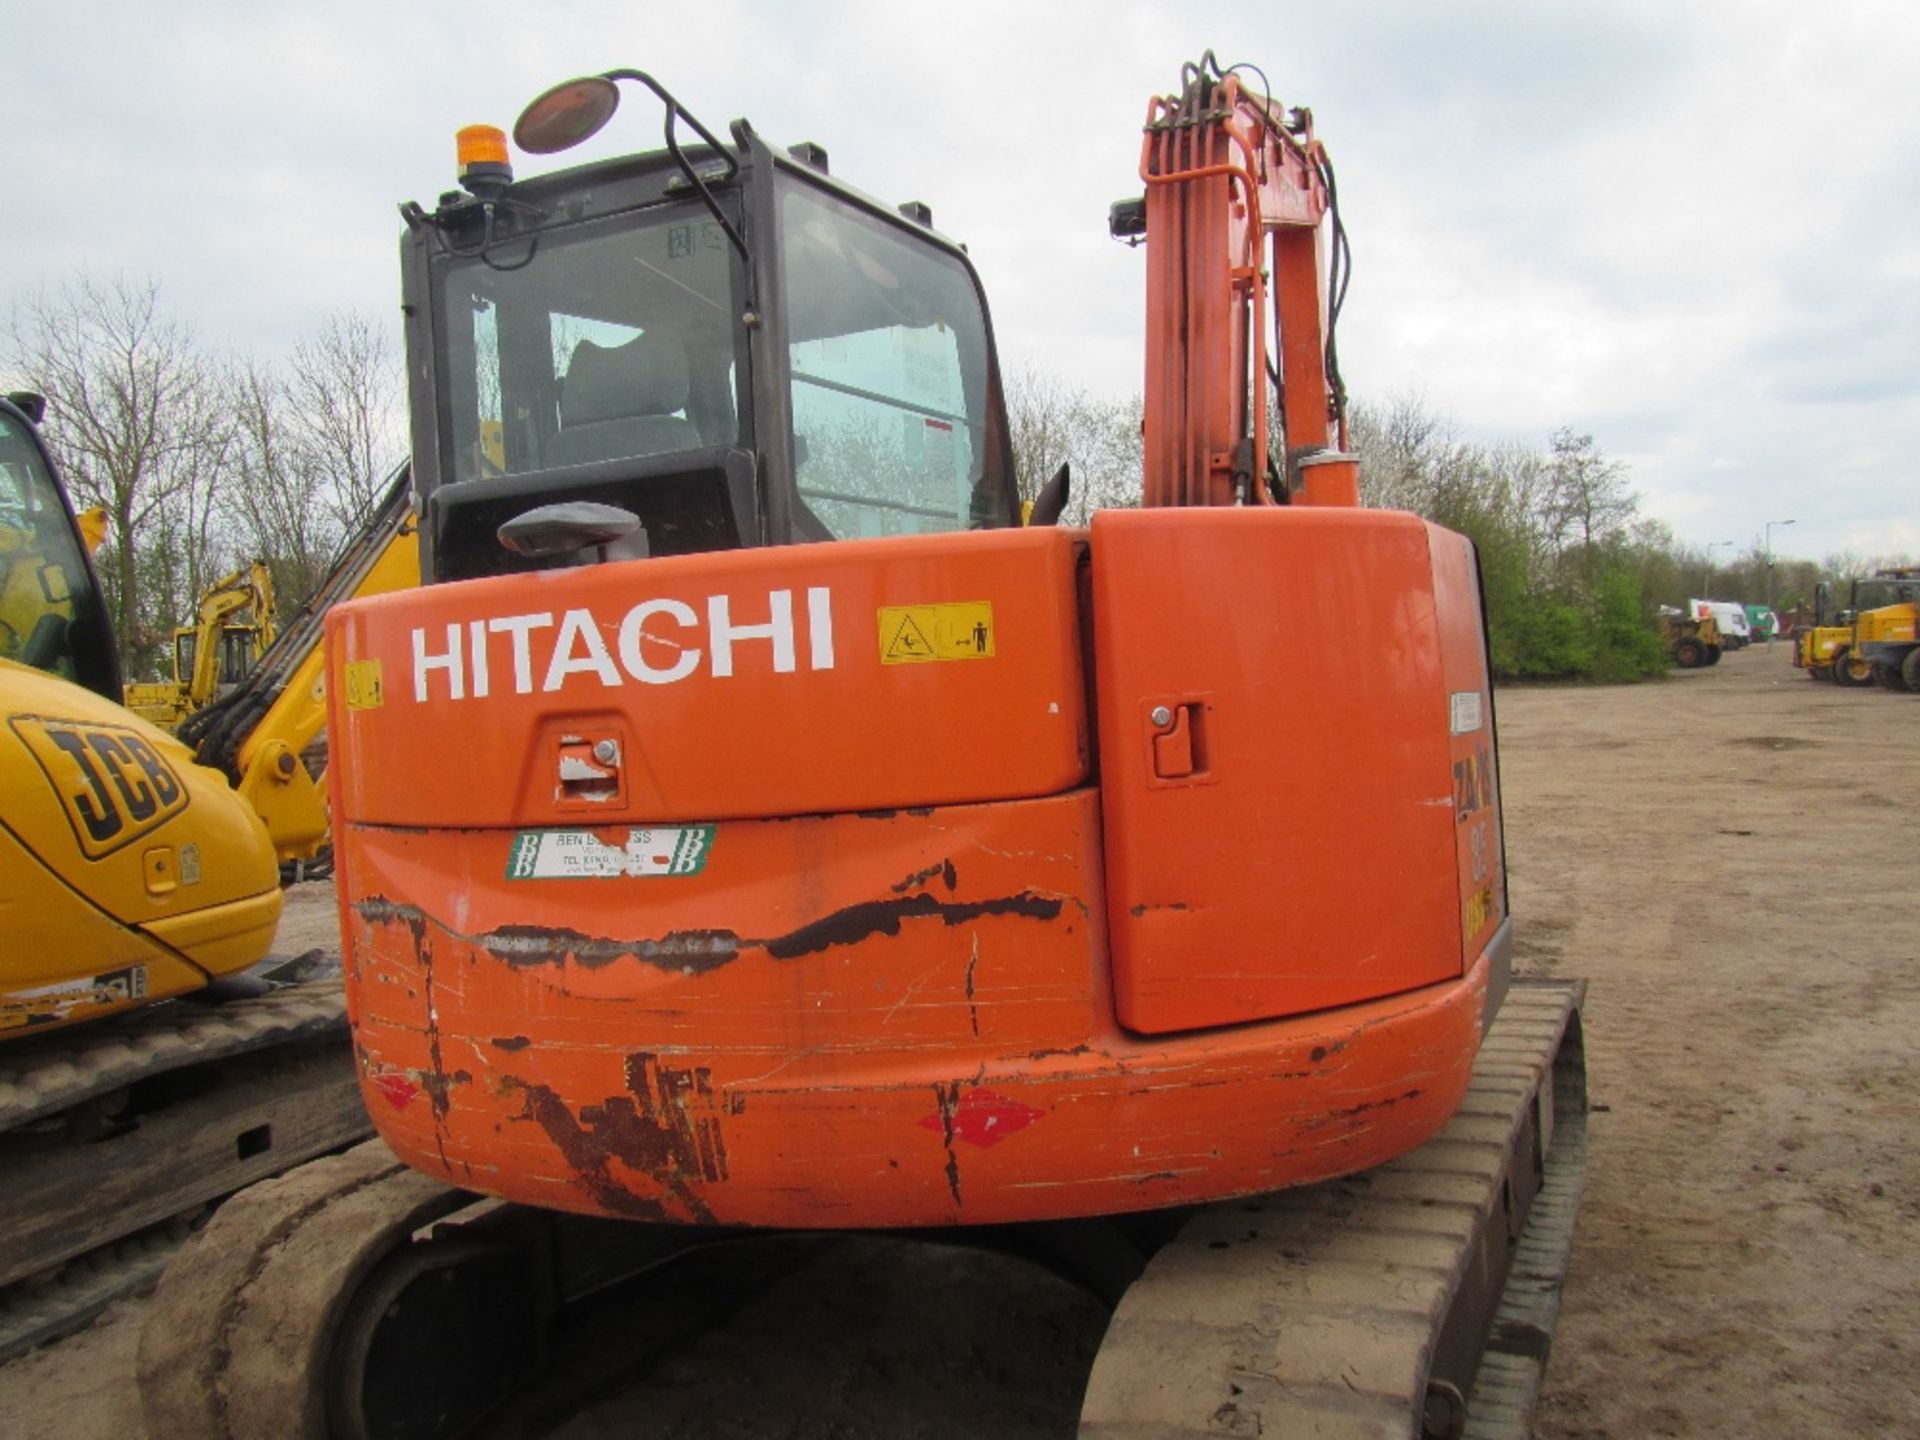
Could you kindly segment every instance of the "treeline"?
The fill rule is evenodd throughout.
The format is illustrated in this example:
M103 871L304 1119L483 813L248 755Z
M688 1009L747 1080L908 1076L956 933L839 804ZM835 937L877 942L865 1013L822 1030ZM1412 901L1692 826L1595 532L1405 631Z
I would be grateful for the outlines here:
M1403 399L1383 409L1358 408L1351 427L1367 503L1409 509L1470 536L1478 547L1487 596L1493 666L1499 676L1630 680L1662 672L1666 664L1657 626L1660 610L1683 610L1694 596L1772 607L1783 616L1811 614L1815 586L1825 580L1841 590L1850 580L1908 560L1902 555L1831 554L1820 563L1767 554L1760 534L1743 550L1732 540L1702 545L1681 543L1666 523L1643 515L1623 465L1605 455L1592 436L1561 427L1543 445L1466 443L1417 401ZM1790 534L1776 526L1775 545Z
M82 275L15 306L0 337L0 386L41 391L50 401L45 433L79 506L104 506L109 535L98 561L130 680L155 676L174 625L189 622L207 585L257 556L272 568L283 617L314 591L342 540L357 531L404 445L404 419L398 358L385 330L362 315L335 314L279 364L209 351L162 306L156 284ZM1907 557L1831 555L1821 564L1775 556L1770 570L1760 544L1681 545L1665 524L1643 516L1624 470L1589 436L1558 429L1543 444L1466 442L1415 399L1355 408L1350 425L1367 503L1414 511L1473 538L1485 576L1494 667L1498 675L1631 680L1664 669L1656 615L1700 595L1808 612L1818 581L1845 582ZM1031 498L1063 462L1071 462L1074 484L1066 522L1083 523L1094 509L1141 503L1141 400L1097 398L1044 372L1026 369L1006 378L1010 428L1022 494Z
M1493 668L1502 677L1576 677L1617 681L1645 678L1666 668L1664 650L1653 620L1657 604L1684 604L1685 594L1661 593L1651 574L1655 558L1673 548L1665 528L1642 518L1622 466L1606 457L1592 438L1564 428L1553 432L1544 448L1514 443L1492 446L1465 443L1415 401L1402 401L1380 411L1362 407L1352 417L1352 442L1360 457L1363 497L1370 504L1412 511L1469 536L1478 549L1487 604Z
M344 537L356 531L404 447L399 366L386 332L366 317L348 312L331 316L281 364L208 350L164 307L155 282L81 275L14 306L0 341L0 377L7 389L33 389L49 399L44 434L78 507L102 506L108 517L108 538L96 558L129 680L158 676L174 625L191 621L201 592L214 580L258 557L269 563L283 617L313 593Z
M1815 585L1824 579L1837 587L1882 567L1911 561L1902 556L1830 555L1821 563L1773 556L1771 575L1759 537L1742 553L1730 541L1703 546L1680 543L1665 523L1643 516L1622 464L1606 456L1593 437L1563 427L1540 444L1467 442L1417 400L1404 399L1383 407L1357 406L1351 416L1351 444L1359 456L1363 499L1370 505L1409 510L1465 534L1477 544L1486 588L1493 667L1499 676L1629 681L1661 673L1667 666L1657 624L1661 608L1683 609L1694 596L1773 606L1783 614L1810 613ZM1076 495L1067 517L1082 522L1091 508L1140 504L1140 402L1104 400L1028 371L1008 379L1010 425L1023 495L1032 496L1064 460L1071 462Z

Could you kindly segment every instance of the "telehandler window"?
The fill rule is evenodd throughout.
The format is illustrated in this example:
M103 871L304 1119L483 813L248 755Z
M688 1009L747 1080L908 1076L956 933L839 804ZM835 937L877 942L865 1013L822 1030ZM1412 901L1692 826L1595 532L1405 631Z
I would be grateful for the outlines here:
M837 538L941 532L1009 524L1010 511L997 458L987 441L988 367L984 318L975 288L963 265L907 232L797 181L788 183L781 202L783 293L789 305L791 389L798 492L802 503Z

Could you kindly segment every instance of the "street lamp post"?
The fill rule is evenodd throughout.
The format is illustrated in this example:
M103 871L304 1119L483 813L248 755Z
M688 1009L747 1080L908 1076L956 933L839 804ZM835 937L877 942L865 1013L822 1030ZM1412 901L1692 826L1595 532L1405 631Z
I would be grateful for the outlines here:
M1784 519L1765 523L1763 544L1765 571L1765 589L1766 603L1769 614L1773 614L1773 595L1772 580L1773 562L1771 546L1771 530L1777 526L1787 526L1796 523L1796 519ZM1770 646L1778 630L1778 619L1775 615L1773 625L1769 632L1768 642Z

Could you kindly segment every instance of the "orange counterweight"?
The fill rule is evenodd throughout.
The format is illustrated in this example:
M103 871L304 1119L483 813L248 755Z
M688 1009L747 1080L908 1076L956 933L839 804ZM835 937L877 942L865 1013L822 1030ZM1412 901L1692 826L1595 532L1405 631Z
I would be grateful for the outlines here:
M1463 1094L1489 997L1504 980L1502 882L1471 836L1497 824L1491 802L1460 813L1460 763L1492 736L1472 560L1463 540L1404 515L1282 509L1103 513L1088 531L991 532L674 557L438 587L341 606L330 619L332 779L351 1010L369 1112L402 1159L456 1184L551 1208L685 1222L796 1226L916 1226L1119 1212L1257 1191L1348 1172L1402 1153L1439 1127ZM1327 622L1288 576L1308 548L1395 658L1349 674L1356 698L1319 724Z

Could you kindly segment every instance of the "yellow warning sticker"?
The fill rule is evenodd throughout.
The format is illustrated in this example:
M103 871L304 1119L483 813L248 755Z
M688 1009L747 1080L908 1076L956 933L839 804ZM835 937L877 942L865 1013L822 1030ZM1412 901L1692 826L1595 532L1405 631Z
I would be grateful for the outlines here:
M877 611L880 657L883 664L919 663L933 661L986 659L995 657L992 605L987 601L883 607Z
M344 666L344 697L348 710L361 710L381 707L384 703L382 661L377 658L346 662Z

